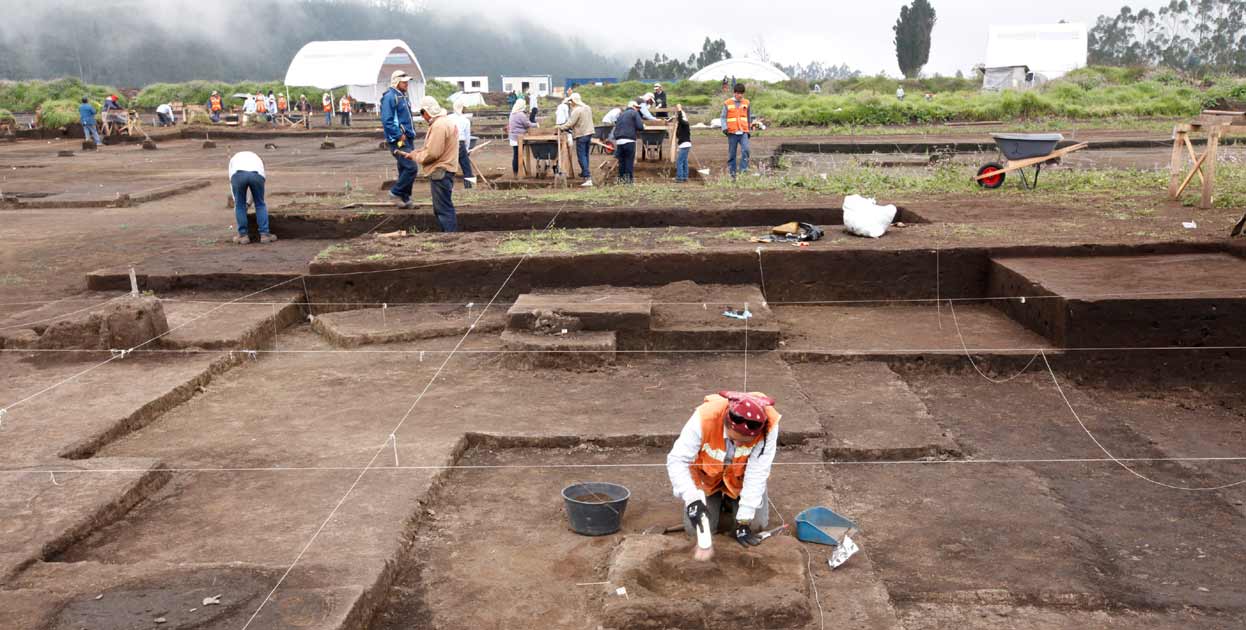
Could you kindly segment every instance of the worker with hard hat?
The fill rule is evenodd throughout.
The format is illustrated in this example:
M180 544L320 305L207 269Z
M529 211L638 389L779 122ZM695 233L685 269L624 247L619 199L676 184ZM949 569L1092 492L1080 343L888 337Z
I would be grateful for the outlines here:
M768 521L767 483L778 448L780 415L775 409L773 399L759 392L722 391L707 396L686 423L667 457L666 464L674 495L684 502L684 529L699 540L694 557L704 560L712 556L711 535L718 532L730 534L741 546L757 546Z
M413 184L418 171L417 165L411 158L415 134L407 93L411 77L401 70L396 70L391 74L390 87L382 97L380 105L380 116L387 145L396 160L397 168L397 178L389 193L399 207L412 208L411 197Z

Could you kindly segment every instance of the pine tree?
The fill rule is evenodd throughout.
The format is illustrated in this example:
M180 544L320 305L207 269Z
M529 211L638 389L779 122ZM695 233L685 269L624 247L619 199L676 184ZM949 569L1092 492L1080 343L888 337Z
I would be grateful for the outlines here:
M894 27L895 37L894 41L898 64L903 75L907 78L918 78L922 67L928 62L931 40L931 34L936 21L936 12L928 0L913 0L912 5L901 7L900 15Z

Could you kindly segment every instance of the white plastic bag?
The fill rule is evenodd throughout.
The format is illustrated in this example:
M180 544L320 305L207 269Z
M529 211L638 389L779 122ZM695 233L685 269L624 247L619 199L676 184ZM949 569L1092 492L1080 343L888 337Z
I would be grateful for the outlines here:
M860 236L875 238L881 237L893 221L897 211L895 205L880 206L871 198L867 198L857 195L849 195L843 202L844 225L847 232Z
M844 564L852 555L859 551L859 547L849 536L845 535L843 541L838 545L830 558L828 558L828 564L832 570Z

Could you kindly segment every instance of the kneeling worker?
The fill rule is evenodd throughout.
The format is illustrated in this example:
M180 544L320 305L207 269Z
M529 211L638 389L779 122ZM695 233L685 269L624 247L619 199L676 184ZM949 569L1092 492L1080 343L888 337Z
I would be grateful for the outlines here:
M707 540L709 534L728 531L742 546L761 544L759 534L768 524L767 482L778 445L778 424L781 416L773 407L774 401L765 394L724 391L706 397L687 422L667 458L666 467L675 495L684 501L684 527L689 534ZM699 560L710 559L713 549L701 544L694 555ZM707 519L709 531L703 531Z

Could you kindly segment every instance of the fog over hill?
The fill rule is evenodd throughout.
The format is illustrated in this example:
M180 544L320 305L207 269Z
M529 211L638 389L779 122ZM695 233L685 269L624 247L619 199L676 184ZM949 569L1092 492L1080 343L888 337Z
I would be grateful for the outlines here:
M466 17L442 17L416 3L339 0L279 0L264 2L229 0L194 2L186 0L48 0L0 0L0 71L0 78L13 80L67 76L122 87L139 87L151 83L205 79L229 81L282 79L291 57L309 40L402 38L414 49L426 75L473 74L534 73L554 75L555 81L564 76L616 76L624 74L629 62L597 55L584 43L525 20L503 23Z

